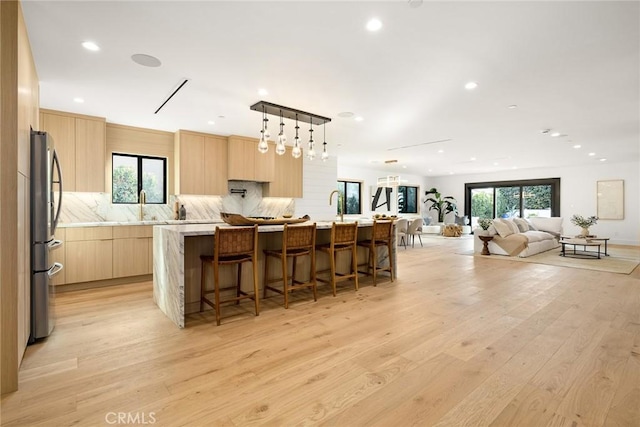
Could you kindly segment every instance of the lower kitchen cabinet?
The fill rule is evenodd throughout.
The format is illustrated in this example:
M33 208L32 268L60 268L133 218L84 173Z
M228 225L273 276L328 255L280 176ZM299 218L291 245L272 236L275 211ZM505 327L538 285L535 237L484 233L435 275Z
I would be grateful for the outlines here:
M113 239L113 277L116 278L141 275L149 274L149 238L128 238L126 239Z
M67 228L56 234L57 238L64 241L63 248L58 250L59 254L55 254L57 260L64 264L64 277L58 274L55 281L56 285L87 282L152 274L152 244L153 226L145 226L134 225L130 226L98 227L89 227Z
M66 241L66 261L67 265L65 278L67 283L74 283L108 279L112 278L113 272L112 266L113 240L88 240L84 241Z
M132 226L121 226L113 228L113 277L116 278L152 274L152 264L150 252L152 252L153 226L149 226L131 225Z

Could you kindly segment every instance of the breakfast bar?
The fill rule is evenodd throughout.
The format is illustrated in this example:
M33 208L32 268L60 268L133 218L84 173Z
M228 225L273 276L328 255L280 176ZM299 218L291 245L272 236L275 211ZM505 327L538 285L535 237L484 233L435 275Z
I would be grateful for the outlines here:
M200 255L212 255L216 227L225 228L233 226L223 223L164 225L155 226L153 230L153 300L162 311L180 328L185 328L185 316L199 311L200 301ZM282 243L283 225L264 225L259 227L259 236L258 240L259 288L262 289L264 262L263 249L279 248ZM332 221L317 221L317 244L329 242ZM358 240L370 238L373 220L359 220ZM317 255L317 269L320 270L327 267L328 263L326 257ZM378 256L378 264L388 266L388 255L384 249ZM252 286L250 274L243 276L242 288L250 289ZM358 264L364 263L366 259L366 251L362 248L358 253ZM221 280L232 280L231 271L222 271ZM395 262L396 252L396 242L394 237L391 256ZM338 263L341 267L349 260L338 258Z

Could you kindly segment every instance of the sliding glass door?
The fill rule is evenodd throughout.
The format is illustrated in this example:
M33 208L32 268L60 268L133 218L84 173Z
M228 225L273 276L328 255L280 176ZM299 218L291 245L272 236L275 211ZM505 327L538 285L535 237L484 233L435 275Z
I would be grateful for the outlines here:
M465 214L471 218L472 229L476 227L479 218L509 218L518 217L527 218L533 216L549 217L560 215L560 178L551 178L549 179L514 181L475 183L465 184Z

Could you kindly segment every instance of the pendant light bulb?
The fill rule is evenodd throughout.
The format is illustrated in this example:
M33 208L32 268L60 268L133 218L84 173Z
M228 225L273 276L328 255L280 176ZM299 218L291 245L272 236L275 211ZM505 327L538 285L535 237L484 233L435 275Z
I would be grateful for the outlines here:
M296 138L294 144L294 146L292 150L292 156L297 159L298 158L300 158L302 154L302 150L300 146L299 139L300 138Z
M307 156L310 160L314 160L316 154L314 149L313 132L313 123L312 121L310 122L309 139Z
M321 156L322 161L325 162L328 158L329 156L327 151L326 132L326 121L323 125L323 150Z
M267 150L269 149L267 141L263 134L260 139L258 146L258 151L263 154L269 151Z
M284 155L286 151L286 149L282 136L279 136L278 141L275 148L276 154L280 155Z
M322 161L326 161L327 160L329 156L327 150L327 144L325 141L323 144L323 150L321 156Z

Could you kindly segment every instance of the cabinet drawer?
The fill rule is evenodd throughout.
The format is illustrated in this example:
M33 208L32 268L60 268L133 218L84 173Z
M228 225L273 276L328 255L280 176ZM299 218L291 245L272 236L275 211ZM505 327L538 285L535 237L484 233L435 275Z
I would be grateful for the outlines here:
M153 226L141 225L134 225L132 226L121 226L113 227L113 239L143 238L153 237Z
M113 227L106 226L104 227L88 227L66 228L66 238L67 242L77 241L98 240L109 240L113 238L113 233L112 231Z

